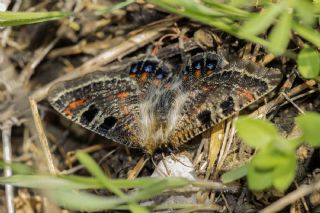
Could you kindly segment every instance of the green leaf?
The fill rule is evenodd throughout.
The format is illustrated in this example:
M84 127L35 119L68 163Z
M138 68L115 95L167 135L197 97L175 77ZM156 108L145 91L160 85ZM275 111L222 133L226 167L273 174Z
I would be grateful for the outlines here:
M1 177L0 180L0 184L11 184L15 186L32 188L51 189L65 189L63 190L81 189L88 188L88 186L82 183L80 183L74 182L69 180L54 176L42 175L12 175L14 176L5 177Z
M113 209L117 207L118 205L126 203L127 201L126 199L115 197L105 197L99 196L85 192L78 191L60 190L55 190L53 191L49 191L48 194L51 199L52 199L59 205L72 210L80 211L84 211L88 212L93 211L101 211L109 209Z
M303 22L304 23L308 25L312 25L314 23L315 19L315 8L311 1L307 0L299 0L299 1L295 8L297 12L297 14Z
M279 21L273 29L269 37L270 44L268 47L270 51L276 55L279 55L283 53L286 49L290 40L291 29L292 19L292 14L288 11L286 10L281 16Z
M251 147L258 148L262 147L269 143L273 140L278 137L277 129L269 122L266 121L253 119L245 116L240 116L236 123L236 127L238 134L243 141L247 144L251 146Z
M292 183L295 177L296 171L296 155L295 151L291 151L293 152L289 155L286 155L286 159L280 163L279 164L275 170L273 172L273 186L279 191L285 191Z
M239 34L238 31L239 25L238 27L238 22L231 19L230 15L221 12L212 8L207 7L194 1L186 0L177 0L173 1L169 0L149 0L148 2L156 5L167 11L187 17L193 20L201 22L205 24L209 25L243 39L246 39L264 46L268 46L268 42L265 40L257 36L246 34Z
M249 167L248 177L248 181L250 189L257 190L263 190L268 188L274 186L276 190L282 191L286 190L291 184L294 179L295 175L296 167L296 161L295 150L294 146L287 141L281 138L278 139L261 148L251 161Z
M237 8L244 7L248 7L252 5L253 1L254 0L231 0L229 4L235 7L239 7Z
M318 51L310 47L304 47L300 52L298 56L297 62L298 64L298 68L301 74L304 78L310 79L318 77L320 74L320 55Z
M276 143L278 142L276 141L273 143L267 145L256 154L253 161L252 162L257 169L262 170L272 170L284 161L286 160L286 156L285 155L280 153L275 149L274 143Z
M9 167L13 170L14 174L34 174L35 172L34 168L31 167L25 164L12 162L13 163L5 163L4 161L0 160L0 168L3 169L7 166L8 167Z
M150 211L145 207L141 206L137 204L130 204L129 206L131 213L149 213Z
M298 126L303 132L303 138L310 146L315 147L320 147L320 116L318 113L312 112L308 112L304 114L299 116L296 118L296 122Z
M305 26L297 23L298 22L293 21L293 25L292 26L294 31L302 37L313 44L319 48L320 48L320 36L319 32L315 29L314 29L309 26Z
M13 26L25 24L30 24L42 22L55 20L63 18L71 15L71 13L67 12L51 11L53 12L0 12L0 26Z
M238 168L232 169L232 170L225 173L221 176L221 180L223 183L227 183L232 182L241 178L247 175L249 166L250 165L246 164L242 166L241 166Z
M260 171L256 168L255 168L254 164L250 164L249 166L247 179L248 181L248 185L251 190L261 191L272 186L272 170L270 171Z
M275 21L276 17L280 14L283 9L282 5L280 4L270 4L264 11L258 14L254 14L249 17L249 18L241 28L239 32L240 34L244 34L257 35L267 30L268 27Z

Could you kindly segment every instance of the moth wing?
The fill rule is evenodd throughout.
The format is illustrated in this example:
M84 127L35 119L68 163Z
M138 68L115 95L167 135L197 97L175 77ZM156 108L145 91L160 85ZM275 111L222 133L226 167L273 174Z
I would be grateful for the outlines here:
M94 72L74 80L59 82L52 87L48 93L48 99L53 108L72 121L90 130L114 141L123 144L135 147L139 147L140 143L138 135L140 131L137 123L140 115L138 101L138 95L139 87L136 82L128 77L126 73L112 73Z
M270 92L278 86L282 78L282 75L279 69L269 69L252 62L243 60L237 60L221 68L218 67L208 74L207 70L202 71L203 76L200 78L184 79L183 82L188 96L182 108L180 118L175 128L172 132L169 138L169 143L176 145L183 143L189 140L203 132L212 126L230 117ZM200 58L196 57L191 63L194 64ZM206 59L201 66L206 68ZM210 55L204 54L203 57L211 57Z

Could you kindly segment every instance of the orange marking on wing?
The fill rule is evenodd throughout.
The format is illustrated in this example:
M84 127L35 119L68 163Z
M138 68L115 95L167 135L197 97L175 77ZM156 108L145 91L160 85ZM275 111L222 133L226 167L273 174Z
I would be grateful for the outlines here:
M71 109L75 109L76 108L84 105L86 101L86 99L81 99L74 101L69 104L68 107Z
M213 70L207 70L207 74L212 74L213 72Z
M183 81L184 79L185 81L189 79L190 78L186 75L184 75L183 77Z
M117 94L117 97L121 99L128 97L129 93L127 92L121 92Z
M245 89L240 91L239 90L239 95L241 95L241 96L246 98L247 100L251 102L255 100L255 99L253 94L254 93L249 90Z
M132 78L136 78L136 74L133 73L129 75L131 79Z
M201 70L195 70L195 74L196 78L200 78L201 76Z
M73 113L72 112L68 106L64 111L64 114L67 116L72 116Z
M67 116L72 116L73 114L73 110L81 106L85 105L86 101L86 99L80 99L78 100L73 101L65 108L64 112L66 115Z
M143 72L140 79L144 81L147 80L148 76L148 73L144 72L144 74Z

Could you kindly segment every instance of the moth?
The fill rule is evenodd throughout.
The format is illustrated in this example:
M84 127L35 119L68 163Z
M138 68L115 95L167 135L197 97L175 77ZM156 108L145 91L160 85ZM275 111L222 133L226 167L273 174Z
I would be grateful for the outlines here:
M230 61L213 52L201 52L185 60L179 72L174 72L168 63L153 57L134 63L126 69L107 73L101 72L94 72L76 79L57 83L49 90L48 99L53 108L72 121L90 130L116 142L133 147L141 148L147 153L152 154L158 148L163 148L167 147L176 148L208 129L238 112L275 89L282 79L282 75L279 69L264 67L253 62L239 59Z

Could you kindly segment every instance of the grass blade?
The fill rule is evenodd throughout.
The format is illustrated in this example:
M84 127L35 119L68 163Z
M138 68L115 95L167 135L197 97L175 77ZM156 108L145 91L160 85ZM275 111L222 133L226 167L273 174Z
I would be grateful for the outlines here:
M276 17L280 14L283 9L283 7L279 4L270 4L262 13L256 14L252 14L239 32L240 34L257 35L263 32L268 28L269 28L271 24L275 21Z
M4 27L5 26L13 26L25 24L30 24L42 22L55 20L63 18L71 15L71 13L67 12L54 11L50 12L0 12L0 26Z
M320 48L320 34L314 29L313 29L310 27L299 24L297 22L293 21L292 26L294 31L299 34L299 35L313 44L319 48Z
M74 191L60 190L56 190L48 193L50 198L56 202L59 205L72 210L81 211L101 211L115 208L121 204L125 204L128 200L120 198L116 197L103 197L84 192Z
M270 43L269 50L276 55L279 55L283 53L286 49L290 40L291 27L292 23L292 15L289 11L285 11L281 16L279 21L273 29L269 38Z
M108 177L105 175L101 169L91 157L87 154L83 152L77 152L77 157L81 163L82 164L86 167L86 169L102 183L105 187L106 188L115 194L119 196L124 196L123 192L117 187L116 187L110 182Z

